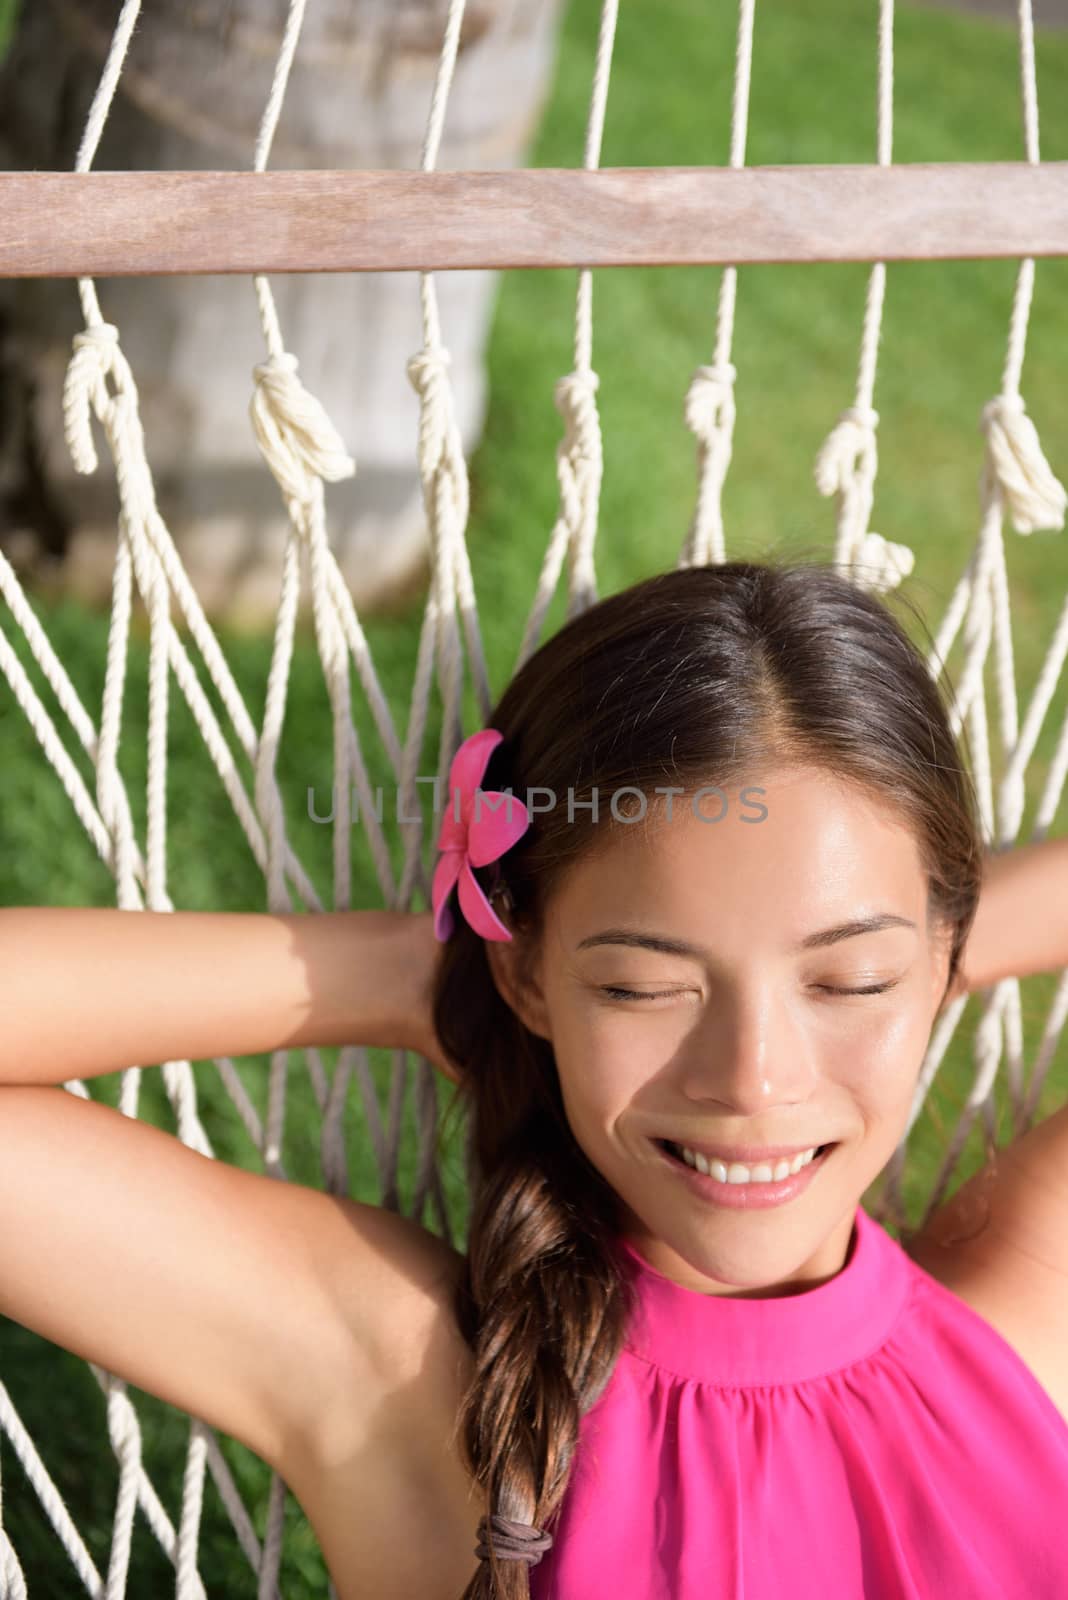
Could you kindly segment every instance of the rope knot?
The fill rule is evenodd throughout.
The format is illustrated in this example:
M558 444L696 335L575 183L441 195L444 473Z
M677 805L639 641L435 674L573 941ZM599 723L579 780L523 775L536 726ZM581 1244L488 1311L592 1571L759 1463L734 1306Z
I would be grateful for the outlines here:
M73 338L73 351L65 376L62 400L65 436L75 469L79 474L92 474L99 464L91 431L91 413L94 409L102 422L112 401L105 381L109 374L116 374L117 387L121 388L119 336L116 325L102 322L77 332Z
M685 400L685 423L701 442L711 447L717 433L732 424L734 413L733 389L737 374L734 363L727 362L699 366L692 377Z
M599 465L602 460L601 436L595 397L599 388L599 375L590 368L573 372L559 379L554 386L554 402L565 423L565 436L562 448L576 466L580 459Z
M981 414L981 425L985 431L993 422L1000 421L1005 418L1023 415L1026 413L1026 406L1021 394L1017 392L999 394L985 404Z
M980 483L983 500L988 503L999 491L1007 504L1014 529L1019 534L1063 528L1068 497L1064 486L1053 473L1043 452L1034 423L1027 415L1024 402L1019 393L1002 393L987 403L981 412L981 426L986 436L987 448Z
M599 374L591 368L587 368L574 371L558 380L554 389L554 398L558 410L565 414L565 408L570 407L577 410L583 403L592 404L600 385Z
M463 442L455 414L448 370L451 365L451 352L439 343L432 343L409 358L405 369L420 401L418 460L433 549L440 529L444 538L459 539L461 547L469 509L469 488Z
M859 428L872 432L878 427L880 419L879 413L870 406L853 405L845 409L840 416L840 422L852 422Z
M286 498L306 504L314 495L314 478L336 481L353 476L357 467L320 401L309 392L297 375L298 361L294 353L283 351L254 367L255 388L250 405L250 415L259 447Z
M425 480L436 471L448 451L451 419L448 371L451 364L451 352L441 344L424 348L409 359L406 365L408 377L420 400L420 421L419 454L421 474Z
M284 350L270 355L268 359L254 367L254 375L257 380L267 382L283 374L297 374L299 363L297 356L292 351Z
M862 474L870 481L874 480L876 464L875 430L879 421L878 413L869 407L852 406L843 411L818 452L815 467L815 478L820 493L825 496L844 491Z
M890 542L877 533L869 530L864 537L854 558L854 564L864 570L856 574L857 581L864 587L883 593L895 589L914 568L915 554L908 546Z
M96 349L103 355L108 354L118 343L119 335L117 325L102 322L81 330L74 335L73 342L75 349L88 348Z
M444 346L439 345L425 348L408 359L406 368L410 382L422 399L426 401L435 389L444 384L451 361L451 352Z

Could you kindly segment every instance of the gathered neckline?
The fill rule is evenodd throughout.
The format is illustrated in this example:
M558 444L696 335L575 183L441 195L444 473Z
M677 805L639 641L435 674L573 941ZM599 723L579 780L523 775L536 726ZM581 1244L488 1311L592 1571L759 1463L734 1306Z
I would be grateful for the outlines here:
M682 1377L729 1386L756 1386L814 1379L870 1356L886 1342L908 1298L915 1275L904 1249L858 1204L846 1259L841 1270L826 1282L794 1294L761 1298L735 1298L709 1294L679 1285L652 1266L627 1239L617 1235L622 1261L633 1277L637 1291L633 1315L624 1344L634 1356Z

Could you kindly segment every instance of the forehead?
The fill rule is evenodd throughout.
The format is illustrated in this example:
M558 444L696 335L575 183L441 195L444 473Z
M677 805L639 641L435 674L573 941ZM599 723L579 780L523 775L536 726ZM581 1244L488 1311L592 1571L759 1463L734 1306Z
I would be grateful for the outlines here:
M819 770L788 768L753 774L722 790L706 790L695 803L687 796L674 796L670 821L663 813L664 800L650 792L647 823L606 823L610 796L601 796L602 841L567 873L555 898L555 917L568 924L610 911L648 915L656 908L679 918L707 919L712 912L721 927L729 919L800 933L814 926L821 912L851 914L866 903L922 919L927 889L917 838L905 821L890 805Z

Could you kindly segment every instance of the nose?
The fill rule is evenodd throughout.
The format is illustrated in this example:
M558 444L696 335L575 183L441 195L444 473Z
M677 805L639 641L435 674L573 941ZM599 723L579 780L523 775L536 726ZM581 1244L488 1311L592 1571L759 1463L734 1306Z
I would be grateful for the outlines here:
M773 1106L801 1104L809 1098L817 1081L803 1033L791 1016L780 990L777 997L772 984L752 984L746 988L721 986L709 1001L705 1021L687 1037L681 1073L681 1090L688 1098L705 1106L713 1103L742 1117L755 1115Z

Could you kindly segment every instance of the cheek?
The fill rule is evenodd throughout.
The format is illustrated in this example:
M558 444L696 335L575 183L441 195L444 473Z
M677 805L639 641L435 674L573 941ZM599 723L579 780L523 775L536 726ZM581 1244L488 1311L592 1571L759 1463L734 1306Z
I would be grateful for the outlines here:
M627 1032L617 1027L610 1030L585 1028L577 1035L561 1040L554 1049L562 1097L569 1122L577 1138L597 1142L612 1137L612 1129L621 1116L641 1101L642 1094L656 1075L656 1054L640 1029Z
M881 1072L897 1073L903 1058L912 1054L918 1034L918 1016L914 1007L888 1005L878 1011L855 1019L855 1026L849 1028L843 1023L836 1037L834 1053L837 1060L861 1059Z
M929 1038L929 1029L917 1008L889 1013L854 1038L852 1048L836 1053L834 1076L839 1086L845 1089L871 1123L885 1122L896 1141L898 1124L907 1118Z
M565 1108L573 1129L581 1128L593 1133L609 1128L618 1115L632 1103L641 1086L617 1062L610 1066L588 1054L574 1059L574 1067L566 1064L561 1068L558 1056L558 1071Z

